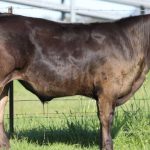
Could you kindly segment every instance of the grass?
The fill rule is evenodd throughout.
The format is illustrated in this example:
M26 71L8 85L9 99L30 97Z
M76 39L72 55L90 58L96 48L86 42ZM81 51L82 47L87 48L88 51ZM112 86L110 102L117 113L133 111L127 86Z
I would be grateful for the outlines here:
M28 149L37 150L67 150L65 149L74 150L98 150L98 142L99 136L98 132L99 128L99 122L96 113L96 105L94 101L85 97L78 96L72 97L68 97L56 99L44 105L45 115L43 112L43 106L39 100L35 96L23 89L17 81L15 81L15 115L15 124L15 130L14 137L10 140L11 144L12 150L30 150ZM115 150L149 150L150 148L150 92L148 92L150 88L150 80L146 80L144 84L131 100L121 107L117 108L115 117L112 129L112 134L114 145ZM8 105L6 111L5 122L5 126L8 132L8 121L7 117L8 111ZM25 100L35 100L30 102ZM150 73L147 78L150 79ZM18 100L23 100L25 101L16 101Z

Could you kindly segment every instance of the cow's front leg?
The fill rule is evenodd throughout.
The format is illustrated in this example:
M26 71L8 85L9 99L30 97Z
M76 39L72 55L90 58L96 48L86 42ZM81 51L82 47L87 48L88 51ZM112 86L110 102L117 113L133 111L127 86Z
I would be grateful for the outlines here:
M114 109L115 107L113 103L113 99L108 97L109 96L101 95L98 100L97 103L98 110L99 116L101 123L102 133L101 131L102 137L101 135L102 139L99 139L103 141L99 143L103 144L101 146L100 144L100 149L105 150L113 150L113 145L111 135L111 126L114 114Z
M8 87L6 87L2 93L0 99L1 99L0 102L0 150L8 150L10 147L9 141L5 132L4 125L4 113L5 107L7 103L8 99Z

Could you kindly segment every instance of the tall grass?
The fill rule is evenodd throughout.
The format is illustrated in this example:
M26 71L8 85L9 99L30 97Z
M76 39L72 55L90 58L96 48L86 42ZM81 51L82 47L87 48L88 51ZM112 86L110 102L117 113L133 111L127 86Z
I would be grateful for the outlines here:
M36 118L37 117L22 119L15 120L15 132L14 139L11 139L12 149L19 150L21 146L24 150L33 149L41 150L44 149L51 150L55 149L59 150L60 149L71 149L75 150L80 149L87 149L94 150L98 149L98 145L99 133L98 135L99 127L99 122L96 114L92 116L87 116L86 114L80 117L77 114L72 117L72 113L70 111L70 117L66 116L62 119L57 118L57 119L52 118L47 120L48 119ZM149 114L144 114L139 108L137 112L130 112L119 110L116 114L114 122L112 129L112 133L114 144L115 150L130 150L149 150L150 146L150 125Z

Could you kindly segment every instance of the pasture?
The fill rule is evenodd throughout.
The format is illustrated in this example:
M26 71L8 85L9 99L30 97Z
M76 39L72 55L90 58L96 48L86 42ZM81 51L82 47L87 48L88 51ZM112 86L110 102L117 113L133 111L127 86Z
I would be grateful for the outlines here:
M32 94L28 92L15 80L15 102L14 106L15 110L15 120L14 124L15 130L14 137L10 141L12 150L27 150L31 149L34 150L67 150L65 149L74 150L98 150L98 136L99 123L96 112L96 106L95 101L87 98L79 96L63 98L56 99L44 105L44 112L42 103ZM114 150L150 150L150 72L144 84L134 96L126 104L121 107L117 107L113 126L112 134L114 145ZM5 113L5 125L8 133L8 103ZM36 100L34 101L27 101L29 100ZM22 101L16 101L18 100L24 100Z

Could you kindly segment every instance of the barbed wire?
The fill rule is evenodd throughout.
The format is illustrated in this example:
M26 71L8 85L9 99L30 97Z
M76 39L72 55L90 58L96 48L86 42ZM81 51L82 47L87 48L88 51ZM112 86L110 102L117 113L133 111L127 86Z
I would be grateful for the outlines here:
M14 119L22 119L33 118L31 119L36 118L57 118L61 119L65 118L64 119L67 117L68 118L83 117L93 117L91 116L95 117L97 116L97 112L95 111L93 112L75 112L67 113L69 112L57 113L59 112L53 113L35 113L21 114L22 113L18 114L14 114L15 118L14 116ZM138 113L137 110L129 110L131 111L126 111L129 113ZM9 119L9 114L5 114L5 119ZM149 111L147 110L142 110L143 113L149 113Z
M62 113L57 112L53 113L55 112L51 113L32 113L28 114L30 113L26 114L27 113L23 114L19 113L21 114L15 114L16 116L19 115L17 116L23 115L27 116L25 115L32 115L30 116L34 115L32 116L36 115L34 116L39 115L65 115L63 114L67 115L71 115L80 114L86 114L84 115L88 114L86 115L90 114L94 114L98 113L95 111L93 112L69 112L71 113L66 112ZM10 114L5 114L6 116Z
M97 116L97 112L91 112L85 113L81 112L79 113L71 113L73 114L65 113L46 113L44 114L40 113L36 114L38 113L33 114L35 113L29 114L16 114L14 115L14 119L29 119L33 118L31 119L36 118L46 118L44 119L49 118L55 118L62 119L66 119L66 117L69 118L82 117L86 117L84 116L88 117ZM4 116L5 119L9 119L9 114L5 114L5 118Z
M40 102L40 100L38 99L31 100L27 99L28 100L22 99L17 99L19 100L16 99L13 101L17 103L18 102L30 102L28 101L35 102ZM150 97L149 99L145 98L141 98L143 99L130 99L133 101L150 101ZM58 99L54 101L69 101L76 100L76 101L80 99L70 99L66 98L68 99ZM48 102L52 101L50 100L51 101L47 101L43 104L48 104ZM81 98L80 100L82 100ZM93 101L94 101L94 100L93 99Z
M13 118L18 120L19 119L34 119L32 118L37 119L41 118L44 119L42 118L46 119L50 118L55 119L64 119L65 121L66 117L64 116L32 116L18 117L16 116ZM79 117L80 118L84 116L67 116L67 118L72 118ZM94 115L89 115L91 116L87 116L91 118L92 116L96 116ZM11 119L8 117L4 118L7 119Z

